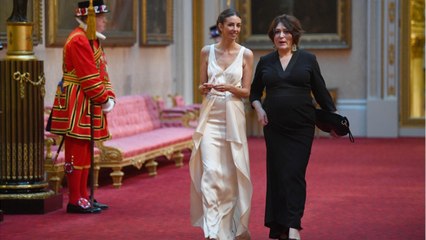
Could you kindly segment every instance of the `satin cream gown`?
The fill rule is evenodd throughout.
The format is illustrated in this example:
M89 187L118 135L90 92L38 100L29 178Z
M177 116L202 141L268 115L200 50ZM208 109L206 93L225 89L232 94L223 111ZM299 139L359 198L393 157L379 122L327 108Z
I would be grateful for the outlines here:
M248 228L252 193L252 184L250 178L250 172L244 106L242 99L234 96L229 92L218 92L212 89L210 93L204 98L200 114L199 122L193 137L194 146L190 161L191 189L191 221L194 226L198 226L203 229L205 237L221 240L250 239ZM227 69L223 69L216 63L214 45L211 45L208 62L208 81L215 83L228 83L241 88L241 84L244 47L242 46L234 62Z

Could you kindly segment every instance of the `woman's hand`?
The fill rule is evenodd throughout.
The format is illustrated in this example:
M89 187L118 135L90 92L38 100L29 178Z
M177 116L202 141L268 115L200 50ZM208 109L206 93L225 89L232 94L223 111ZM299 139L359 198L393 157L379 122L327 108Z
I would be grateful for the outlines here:
M204 83L200 85L199 84L199 89L203 95L204 95L210 92L210 91L213 87L213 84L209 83Z
M267 115L263 108L256 108L256 112L258 117L258 122L263 126L267 125L268 124L268 120Z
M233 86L229 84L215 84L217 85L213 85L213 87L215 90L220 92L231 91L231 89Z

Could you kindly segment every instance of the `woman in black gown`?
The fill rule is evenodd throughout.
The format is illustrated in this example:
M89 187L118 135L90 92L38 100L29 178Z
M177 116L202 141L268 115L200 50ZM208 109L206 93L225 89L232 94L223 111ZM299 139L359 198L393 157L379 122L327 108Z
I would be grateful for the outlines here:
M287 15L280 15L275 18L269 28L268 35L274 44L275 51L261 57L257 65L251 88L250 101L258 116L258 120L264 127L264 134L267 150L267 187L265 221L265 226L271 229L269 237L273 239L300 239L301 221L304 211L306 196L306 186L305 175L314 136L315 124L315 109L311 93L311 91L322 109L333 112L337 110L327 89L317 61L315 55L297 48L302 31L299 20L293 16ZM262 105L261 100L264 90L267 91Z

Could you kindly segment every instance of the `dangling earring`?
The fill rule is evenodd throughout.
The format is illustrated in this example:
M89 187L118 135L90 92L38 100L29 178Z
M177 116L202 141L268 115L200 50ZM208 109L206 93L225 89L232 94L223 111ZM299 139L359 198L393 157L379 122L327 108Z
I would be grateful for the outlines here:
M298 51L297 50L297 46L298 45L294 44L292 46L292 52Z

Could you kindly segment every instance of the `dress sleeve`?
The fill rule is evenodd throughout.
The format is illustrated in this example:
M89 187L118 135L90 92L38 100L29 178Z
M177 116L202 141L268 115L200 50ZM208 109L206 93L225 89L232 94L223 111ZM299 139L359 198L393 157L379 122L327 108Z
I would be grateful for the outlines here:
M255 100L261 101L261 100L265 86L263 79L263 73L262 68L263 62L263 58L261 57L256 67L256 68L253 81L251 85L249 100L250 102L257 101Z
M323 77L321 73L319 65L315 56L313 54L312 57L312 63L311 84L311 89L316 101L320 106L323 109L327 111L334 112L336 111L336 108L332 98L327 88Z

